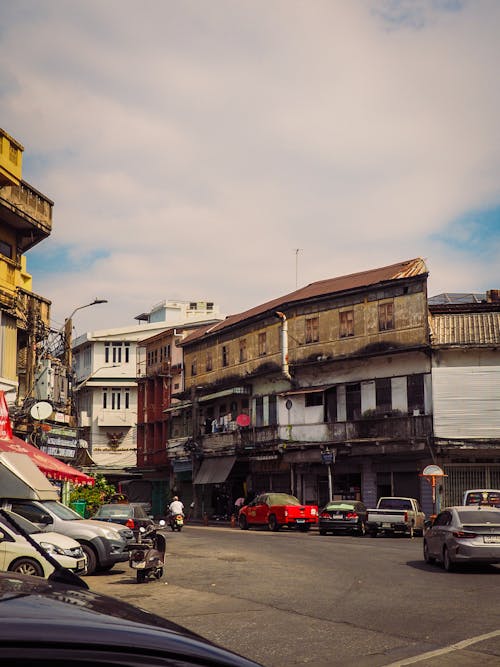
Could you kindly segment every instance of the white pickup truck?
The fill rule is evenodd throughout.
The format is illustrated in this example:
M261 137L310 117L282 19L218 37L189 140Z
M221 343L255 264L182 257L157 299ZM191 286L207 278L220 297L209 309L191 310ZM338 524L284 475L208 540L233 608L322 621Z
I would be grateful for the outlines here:
M376 508L367 510L366 530L369 535L374 537L381 533L388 534L402 533L412 537L415 535L423 535L424 527L425 515L421 510L418 500L413 498L401 497L381 497L378 502Z

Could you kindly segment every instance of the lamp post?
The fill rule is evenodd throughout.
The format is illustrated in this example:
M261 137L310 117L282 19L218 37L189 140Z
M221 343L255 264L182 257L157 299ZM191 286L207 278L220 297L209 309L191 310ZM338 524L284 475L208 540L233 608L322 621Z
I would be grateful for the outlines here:
M92 302L85 304L74 309L69 316L65 320L61 333L64 329L64 364L69 374L72 368L72 319L76 312L84 308L104 303L108 303L107 299L101 299L95 298Z

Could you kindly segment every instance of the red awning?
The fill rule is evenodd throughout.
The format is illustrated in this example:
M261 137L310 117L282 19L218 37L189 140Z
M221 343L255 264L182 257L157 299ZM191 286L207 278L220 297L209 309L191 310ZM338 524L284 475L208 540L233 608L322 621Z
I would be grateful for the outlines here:
M11 439L0 439L0 452L13 452L27 454L37 466L47 477L59 480L69 481L75 484L85 484L94 485L94 479L89 476L40 450L34 446L13 435Z

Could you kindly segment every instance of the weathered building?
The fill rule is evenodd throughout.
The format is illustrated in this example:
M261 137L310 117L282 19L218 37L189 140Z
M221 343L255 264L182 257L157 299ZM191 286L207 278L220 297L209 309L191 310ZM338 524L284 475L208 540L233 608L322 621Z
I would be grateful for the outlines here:
M461 502L463 491L468 488L500 488L500 290L491 290L485 294L442 294L429 300L432 351L432 367L434 442L437 459L447 476L443 479L441 503L456 504Z
M137 409L137 472L141 474L142 480L150 483L152 507L154 514L162 514L172 494L176 493L182 496L185 503L191 502L192 491L191 460L190 456L182 456L171 462L167 456L166 442L178 434L172 429L172 413L175 413L175 399L171 400L173 393L181 391L184 385L184 373L182 349L177 343L199 327L216 324L219 319L205 321L180 323L140 342L137 349L137 384L138 388ZM182 450L187 439L183 438L178 445ZM186 419L190 419L192 414L184 412ZM190 430L189 426L185 424L185 430Z
M382 494L411 495L427 502L431 493L419 475L424 465L432 461L431 372L427 302L427 268L420 258L373 270L318 282L229 318L214 326L199 330L180 343L184 351L185 388L173 419L173 428L189 440L181 452L177 441L169 440L169 455L173 460L191 453L198 512L221 512L242 492L267 490L290 491L306 502L325 502L332 493L336 497L360 497L370 506ZM334 457L335 464L323 463ZM185 413L193 414L188 423Z
M8 403L17 405L17 416L22 420L23 416L22 407L25 397L32 395L37 364L44 351L42 344L47 336L50 314L50 301L32 292L32 276L27 272L25 253L50 235L52 228L52 214L53 202L22 179L22 162L23 146L0 128L0 390L4 391Z

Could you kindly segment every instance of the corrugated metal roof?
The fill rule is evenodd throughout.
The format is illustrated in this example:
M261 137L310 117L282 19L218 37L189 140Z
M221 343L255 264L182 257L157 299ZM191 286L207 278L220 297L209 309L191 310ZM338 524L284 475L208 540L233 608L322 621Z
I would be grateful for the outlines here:
M216 334L234 325L257 316L282 308L286 305L331 294L345 292L365 287L378 285L388 281L408 278L428 273L424 260L417 258L384 267L315 282L284 296L282 296L241 313L229 316L223 321L206 330L199 330L190 335L180 343L181 347L208 335Z
M479 312L477 313L435 314L430 317L432 345L500 345L500 312Z

